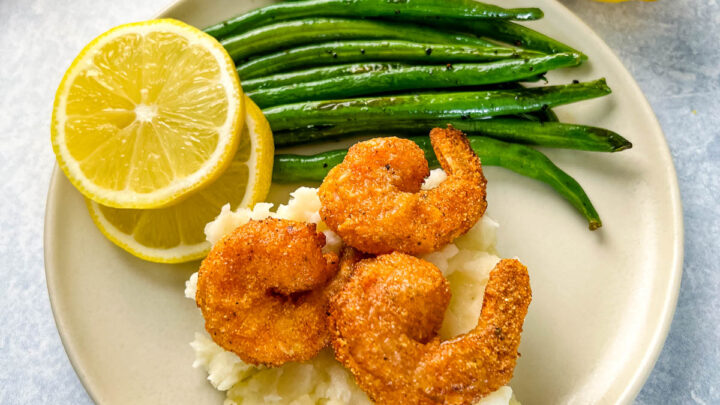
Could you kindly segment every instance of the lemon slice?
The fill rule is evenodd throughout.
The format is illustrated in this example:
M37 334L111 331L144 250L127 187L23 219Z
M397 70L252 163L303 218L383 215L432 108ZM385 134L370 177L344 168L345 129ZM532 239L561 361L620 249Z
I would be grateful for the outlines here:
M119 246L137 257L154 262L177 263L203 258L210 249L210 244L205 240L204 227L219 214L223 205L229 203L233 209L240 207L251 207L266 197L270 187L274 152L273 140L269 124L258 107L247 97L245 125L240 138L240 145L229 168L213 183L179 203L165 208L143 210L110 208L86 199L88 208L94 222L105 236Z
M198 188L213 181L228 167L236 151L244 114L242 91L233 62L225 50L216 40L199 30L177 20L163 19L119 26L99 36L84 48L67 71L56 93L51 128L51 140L59 165L74 186L87 197L102 204L120 208L157 208L176 202Z

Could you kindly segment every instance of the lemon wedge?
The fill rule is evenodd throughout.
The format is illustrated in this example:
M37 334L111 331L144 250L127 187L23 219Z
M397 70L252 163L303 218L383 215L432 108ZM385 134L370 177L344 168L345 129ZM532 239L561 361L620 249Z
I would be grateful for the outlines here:
M111 208L86 199L89 211L94 222L105 236L117 245L136 256L153 262L176 263L194 260L204 257L210 249L210 243L205 240L204 227L219 214L223 205L229 203L233 209L252 206L266 197L270 187L274 152L274 145L269 123L255 104L247 97L245 124L240 139L240 144L229 168L213 183L179 203L165 208L143 210Z
M157 208L177 202L195 190L214 181L233 162L244 117L244 99L234 64L220 43L202 31L176 20L162 19L119 26L99 36L84 48L67 71L56 93L51 128L51 140L59 165L73 185L87 197L104 205L121 208Z

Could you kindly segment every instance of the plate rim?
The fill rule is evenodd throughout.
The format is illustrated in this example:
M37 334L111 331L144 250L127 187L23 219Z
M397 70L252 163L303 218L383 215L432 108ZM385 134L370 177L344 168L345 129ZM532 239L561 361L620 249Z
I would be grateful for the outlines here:
M574 18L590 32L600 40L601 47L619 61L621 68L631 79L632 91L640 94L642 98L641 108L652 118L648 123L663 137L662 152L671 164L667 168L671 185L670 192L672 200L671 204L673 212L673 260L671 272L671 281L665 291L664 304L662 310L662 320L653 333L648 348L643 355L642 359L633 376L618 400L618 404L629 404L637 397L654 368L667 339L677 306L683 270L684 248L684 222L681 197L676 169L665 134L646 96L631 73L617 54L587 23L558 0L550 0L562 11Z
M631 80L632 91L641 95L642 103L639 107L651 118L647 123L663 137L661 145L663 155L671 163L666 168L670 183L671 209L673 213L672 230L673 248L669 282L664 292L660 321L656 326L648 345L633 375L618 398L617 404L630 404L642 389L654 367L667 339L677 306L683 270L684 248L684 223L682 203L676 169L665 134L645 94L625 65L612 48L583 20L558 0L549 0L562 12L574 19L597 38L601 47L618 61L621 69ZM77 376L90 398L96 403L101 403L98 393L89 383L85 371L81 366L76 353L71 348L69 332L59 308L58 298L54 291L54 287L58 282L53 260L54 252L48 231L55 219L50 210L51 199L62 174L56 162L53 167L45 203L45 215L43 229L43 256L46 284L53 318L64 350ZM174 9L194 0L176 0L162 7L152 18L162 18Z

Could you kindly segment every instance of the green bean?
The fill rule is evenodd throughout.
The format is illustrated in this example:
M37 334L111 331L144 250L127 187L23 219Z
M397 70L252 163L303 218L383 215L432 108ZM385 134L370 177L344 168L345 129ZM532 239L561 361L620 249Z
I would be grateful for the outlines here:
M548 108L544 108L537 111L525 113L517 114L510 118L518 118L530 121L539 122L559 122L559 118L552 109ZM506 83L498 84L499 88L512 89L521 89L526 88L521 83L515 82L510 82ZM539 75L538 80L544 79L544 75ZM529 81L528 79L523 81Z
M494 84L520 80L555 69L577 65L581 62L579 55L562 53L527 59L513 59L480 64L459 64L447 66L412 66L379 72L370 72L356 75L333 77L327 79L247 92L248 96L262 108L278 105L304 101L346 98L388 92L397 92L406 90L435 89L444 89L461 86L473 86Z
M278 148L317 142L341 139L351 137L365 137L380 134L399 136L405 136L426 135L432 128L452 125L470 135L481 135L480 128L493 125L492 121L499 120L509 120L539 122L535 117L525 117L526 113L520 115L495 117L476 120L455 119L439 120L426 119L420 120L397 120L378 124L373 121L364 121L346 125L342 124L334 125L320 125L301 128L277 131L273 132L274 144Z
M288 21L265 26L233 36L225 38L221 42L235 62L243 61L251 56L263 54L299 45L345 39L402 39L411 38L423 42L443 44L463 44L484 47L493 47L490 43L474 36L449 32L412 24L399 24L380 21L333 18L307 18L307 19Z
M611 92L604 79L591 82L513 90L477 91L472 92L426 93L413 95L387 96L326 101L305 102L278 106L265 109L264 113L274 131L332 125L353 125L365 121L372 121L379 127L393 121L429 119L447 120L452 119L479 119L487 117L518 114L542 109L607 95Z
M554 164L542 153L528 146L509 143L486 137L469 137L470 144L481 160L484 166L499 166L510 170L522 175L548 184L576 208L588 221L590 230L595 230L603 226L601 220L591 201L580 185L570 176ZM273 181L286 183L303 182L321 182L329 170L343 160L348 150L336 150L310 156L292 155L284 154L276 155L273 170ZM429 138L425 136L412 138L424 151L431 166L436 167L438 163L431 146Z
M371 17L387 17L398 20L410 18L446 17L468 19L503 19L530 20L542 18L543 12L536 8L507 9L470 0L459 1L435 0L415 0L402 2L383 0L311 0L292 3L283 3L271 5L248 12L207 28L204 31L217 38L222 38L235 33L244 32L262 26L277 22L309 17L352 17L356 18Z
M508 21L491 20L479 21L480 20L472 21L453 19L445 19L442 18L433 20L418 20L418 22L425 23L437 28L450 27L455 31L459 31L468 32L480 36L505 42L513 45L546 53L578 53L586 61L587 56L571 47L541 33L519 24Z
M480 134L508 142L557 148L602 152L618 152L632 148L632 143L617 133L603 128L574 124L555 122L536 122L513 119L490 120L484 125L479 125L472 129L472 124L481 122L467 122L469 128L467 132L475 134Z
M618 152L632 148L632 143L617 133L606 129L584 125L554 122L536 122L513 118L497 118L488 120L472 121L460 121L452 125L470 135L481 135L508 142L546 147L601 152ZM441 127L448 124L440 122L433 122L425 123L415 123L418 133L427 133L430 128Z
M281 51L257 58L236 67L240 78L244 80L271 75L276 73L319 66L325 66L358 62L391 62L438 63L481 62L512 58L538 56L543 54L534 51L522 52L509 48L421 43L417 42L393 40L369 40L367 41L342 41L308 45Z
M411 65L399 63L377 63L367 62L314 68L284 73L280 73L269 76L246 80L242 81L242 88L246 93L257 90L280 87L290 85L328 79L343 76L349 76L372 72L384 72L397 70Z
M314 155L276 154L274 160L272 180L276 183L285 183L321 182L330 170L335 166L341 163L347 153L346 149L342 150L335 150L324 152Z
M366 136L380 133L401 136L426 135L432 128L445 126L449 124L469 135L485 136L509 142L555 148L602 152L617 152L632 148L632 143L615 132L601 128L568 123L528 121L523 119L502 117L475 121L469 120L429 120L395 121L378 126L371 123L359 124L348 128L339 126L325 129L315 128L274 132L275 147L282 147L311 142L354 136Z

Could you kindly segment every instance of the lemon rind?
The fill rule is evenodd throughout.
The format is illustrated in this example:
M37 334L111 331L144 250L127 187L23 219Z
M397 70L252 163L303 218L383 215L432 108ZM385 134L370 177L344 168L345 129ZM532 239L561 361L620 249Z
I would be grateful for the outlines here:
M253 169L256 175L248 178L247 190L253 190L249 193L246 193L238 207L246 207L251 208L258 202L262 201L268 195L272 180L272 176L274 157L274 142L270 125L259 107L246 95L245 105L246 111L245 118L250 136L251 148L251 153L246 163L248 167ZM263 134L261 133L269 134L269 136L253 136L253 134ZM261 169L266 168L266 171Z
M99 204L85 197L86 205L93 221L104 236L116 245L134 256L144 260L159 263L173 264L187 262L201 259L206 256L210 248L209 242L191 245L181 244L171 248L152 248L141 244L136 241L131 234L122 233L106 219L100 210Z

